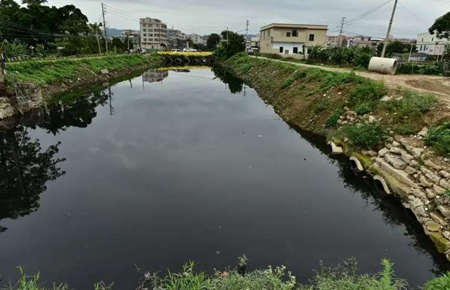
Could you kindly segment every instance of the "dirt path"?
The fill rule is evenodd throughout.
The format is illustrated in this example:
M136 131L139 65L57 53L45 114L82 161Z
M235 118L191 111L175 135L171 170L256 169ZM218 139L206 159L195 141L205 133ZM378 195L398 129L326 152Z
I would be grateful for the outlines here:
M375 80L382 81L390 88L395 89L399 87L415 90L421 92L434 94L438 96L442 103L445 103L450 110L450 78L448 77L424 75L387 75L363 71L353 71L359 76ZM268 60L278 62L288 63L299 66L312 68L316 68L329 71L340 72L351 72L353 69L345 68L337 68L318 65L313 65L294 62L290 62L279 60L262 57L257 57Z

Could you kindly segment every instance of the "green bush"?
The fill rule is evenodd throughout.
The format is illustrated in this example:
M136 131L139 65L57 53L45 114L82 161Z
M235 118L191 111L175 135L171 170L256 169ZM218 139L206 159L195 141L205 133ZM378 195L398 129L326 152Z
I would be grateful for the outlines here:
M359 115L363 115L369 113L373 111L373 103L367 102L366 103L362 103L356 106L355 108L355 112Z
M342 109L338 108L340 109L336 109L328 118L326 122L326 128L330 128L338 126L337 125L338 121L342 114Z
M426 145L432 146L435 151L443 155L450 156L450 121L446 121L439 125L434 127L430 128L426 137L425 140Z
M359 105L365 104L364 107L366 109L370 106L372 110L377 104L382 97L386 95L387 91L385 87L383 82L374 81L366 79L359 79L359 84L355 85L351 91L348 98L351 105L355 107Z
M434 63L427 63L423 64L411 63L406 63L400 64L397 71L398 73L407 74L416 74L437 75L445 75L444 64L443 62L436 62Z
M368 149L376 147L384 143L386 139L386 135L385 131L380 124L372 123L373 124L359 123L353 125L349 125L342 128L339 133L343 135L348 138L353 146L364 149Z
M427 282L424 287L424 290L437 290L450 289L450 272L440 277L435 278Z
M388 101L383 103L382 108L397 114L397 118L412 117L420 117L425 113L431 110L437 103L437 99L434 95L426 94L421 94L411 91L407 91L403 93L403 98L399 100Z

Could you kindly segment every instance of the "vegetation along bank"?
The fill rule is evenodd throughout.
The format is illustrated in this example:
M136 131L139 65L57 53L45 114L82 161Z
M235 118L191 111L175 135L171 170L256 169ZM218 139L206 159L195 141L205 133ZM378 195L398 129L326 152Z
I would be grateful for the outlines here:
M450 168L449 164L450 150L450 114L448 106L440 99L433 95L419 93L399 88L386 88L384 83L360 77L352 73L342 73L298 66L268 59L259 59L242 54L238 54L223 63L224 68L242 79L256 89L265 102L271 104L279 115L291 125L327 137L334 154L345 154L353 161L357 170L369 173L383 188L387 194L395 194L406 208L411 209L427 235L431 238L438 250L450 260Z
M133 73L151 68L156 68L169 65L210 65L214 58L209 54L186 54L182 53L174 54L156 53L152 54L132 54L110 55L70 58L63 58L39 60L30 60L8 63L6 69L5 80L7 92L0 95L0 120L27 112L44 104L46 99L77 88L113 82Z

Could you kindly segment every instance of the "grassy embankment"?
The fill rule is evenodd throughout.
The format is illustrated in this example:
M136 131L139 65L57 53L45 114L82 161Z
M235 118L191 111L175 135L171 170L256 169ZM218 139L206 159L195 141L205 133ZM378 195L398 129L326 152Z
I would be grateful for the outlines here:
M115 72L124 70L130 72L144 66L160 66L160 57L155 54L151 55L115 55L94 57L78 58L67 58L51 60L32 60L14 63L8 63L7 70L6 80L8 84L12 84L16 82L29 82L41 85L48 85L63 82L70 82L91 79L105 69Z
M311 68L300 67L287 63L278 62L262 59L251 58L244 54L240 54L231 58L224 63L225 67L231 70L239 77L254 87L266 102L272 104L277 112L286 121L305 130L333 138L347 138L355 149L375 149L383 144L388 137L396 134L405 135L417 134L424 126L432 127L426 139L429 145L433 146L439 154L450 155L450 126L441 110L436 97L405 90L388 90L383 83L360 77L353 73L340 73ZM349 110L356 112L356 123L344 124L339 124L339 120L342 114ZM387 101L380 101L385 96L392 97Z
M189 263L184 266L181 273L169 273L163 276L155 274L146 274L143 281L139 283L137 290L149 289L184 290L199 290L206 289L225 290L243 289L254 290L266 289L303 290L344 290L353 289L372 290L394 290L407 289L407 282L395 276L392 263L387 260L382 260L382 271L377 275L357 274L357 263L351 260L335 268L323 268L316 273L309 283L301 284L296 279L284 266L274 268L270 267L246 273L241 270L246 266L246 257L244 262L241 257L237 269L221 271L217 271L212 275L194 271L194 263ZM11 285L5 289L14 290L70 290L69 286L61 284L48 288L41 286L39 275L27 276L20 268L22 276L15 285ZM422 287L426 290L435 290L450 289L450 273L430 280ZM102 282L93 285L93 290L105 290L114 289L113 284L109 285Z

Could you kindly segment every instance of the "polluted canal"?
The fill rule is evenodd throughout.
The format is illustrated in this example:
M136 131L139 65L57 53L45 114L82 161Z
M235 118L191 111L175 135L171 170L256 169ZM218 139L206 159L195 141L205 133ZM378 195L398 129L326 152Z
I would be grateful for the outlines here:
M410 212L402 207L396 200L383 194L369 179L355 173L348 162L330 154L324 140L295 130L279 118L270 106L265 105L255 91L235 79L216 74L209 68L191 70L149 71L138 77L117 84L108 89L92 89L90 93L70 94L62 99L71 105L56 105L33 113L11 130L1 132L0 261L1 285L18 277L17 266L23 266L28 273L39 273L47 283L66 282L76 289L88 289L96 281L114 282L115 289L134 289L143 271L178 271L187 260L196 261L198 270L209 271L235 265L237 257L245 254L249 259L249 269L274 265L286 265L303 283L311 277L322 261L327 265L334 265L352 257L358 259L360 272L377 273L382 258L391 258L398 276L408 280L411 286L417 286L449 268L444 259L438 254Z

